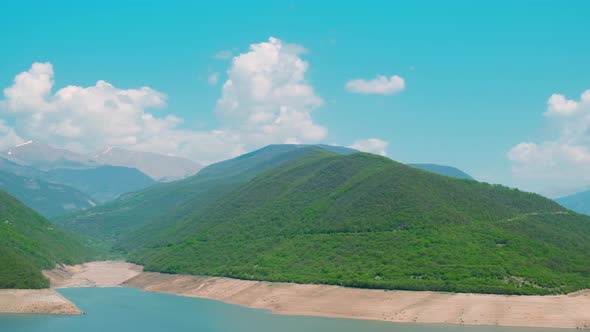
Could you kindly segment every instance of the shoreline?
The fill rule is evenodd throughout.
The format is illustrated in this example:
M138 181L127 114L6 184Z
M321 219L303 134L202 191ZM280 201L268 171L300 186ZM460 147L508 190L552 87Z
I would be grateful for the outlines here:
M78 307L53 289L0 289L0 314L41 314L64 315L78 315L85 314Z
M275 314L340 318L406 323L422 323L541 328L590 329L590 289L566 295L540 296L525 296L427 292L347 288L338 286L283 283L243 280L220 277L208 277L144 272L141 266L119 261L89 262L73 266L63 266L44 272L50 281L52 289L44 291L56 293L53 288L76 287L132 287L145 291L172 294L182 296L210 299L246 307L270 310Z
M539 328L590 329L590 291L583 291L567 295L547 296L521 296L460 293L451 293L361 289L336 286L282 283L242 280L220 277L206 277L145 272L125 282L123 286L133 287L146 291L173 294L183 296L210 299L251 308L266 309L275 314L370 320L387 322L493 326Z

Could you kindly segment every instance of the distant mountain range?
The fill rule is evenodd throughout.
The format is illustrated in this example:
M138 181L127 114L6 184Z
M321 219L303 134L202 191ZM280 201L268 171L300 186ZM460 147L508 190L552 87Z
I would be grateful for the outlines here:
M183 158L153 153L132 151L112 147L92 156L92 160L99 164L105 165L122 166L137 169L149 176L156 181L167 182L182 179L195 174L202 168L202 166L190 160Z
M577 193L571 195L555 199L555 201L567 208L576 212L588 215L590 215L590 191L585 191Z
M37 212L47 217L53 217L64 214L89 208L95 206L96 202L89 196L69 186L56 183L50 183L36 178L20 176L9 172L0 171L0 190L6 191Z
M147 152L132 151L114 147L110 147L97 154L91 155L83 155L67 150L54 147L40 142L29 141L18 145L3 152L0 156L17 164L29 166L42 170L67 168L71 169L90 168L106 165L134 168L149 176L156 181L168 181L181 179L196 173L202 166L192 161L183 158Z
M155 184L156 180L165 181L183 178L197 172L200 166L193 162L185 159L149 153L129 151L115 148L105 150L104 152L93 156L86 156L38 142L29 141L0 153L0 189L5 190L44 216L49 217L80 210L117 198L122 194L142 189Z
M76 214L54 219L55 223L84 237L100 242L102 247L126 255L130 261L144 265L148 271L234 277L243 279L344 285L354 287L515 294L547 294L564 293L590 288L590 217L573 213L544 197L501 186L443 176L411 167L380 156L321 146L272 145L236 158L208 166L194 176L176 182L159 184Z
M433 173L446 176L461 179L475 180L471 176L461 170L454 167L435 164L421 163L411 163L406 165L417 168Z

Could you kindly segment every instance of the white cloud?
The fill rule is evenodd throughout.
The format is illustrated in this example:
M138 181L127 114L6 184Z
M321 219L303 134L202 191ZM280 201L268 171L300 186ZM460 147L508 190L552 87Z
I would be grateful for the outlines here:
M346 83L346 89L350 92L354 93L367 94L372 94L391 95L403 90L405 87L405 83L404 79L396 75L389 77L389 78L383 75L379 75L375 78L370 80L359 79L355 79L351 80Z
M271 37L268 42L250 45L250 51L233 58L232 65L227 73L228 77L222 88L222 97L217 101L216 113L220 116L225 130L241 133L244 143L248 146L259 146L273 142L278 143L290 142L313 143L321 141L327 134L327 129L314 123L311 114L324 103L315 93L313 88L304 78L309 65L299 57L305 52L304 48L295 44L285 44L281 40Z
M548 107L545 115L550 116L555 116L553 115L562 116L568 116L572 115L580 109L580 103L575 101L566 99L564 95L560 94L553 94L549 99L547 103Z
M208 81L209 85L213 86L217 85L219 78L220 74L218 72L214 72L208 76Z
M15 126L10 127L0 121L1 144L8 145L18 142L23 138L41 141L82 152L94 152L107 146L117 146L183 156L206 163L228 158L271 143L317 143L327 135L327 129L313 122L312 113L322 105L322 99L316 95L313 87L304 79L309 65L300 57L306 50L299 45L286 43L271 37L268 42L252 44L249 51L233 58L215 110L220 119L220 127L214 130L200 131L180 129L181 119L173 115L157 116L150 109L163 108L166 104L166 95L149 87L134 89L122 89L102 80L90 87L68 86L54 92L54 72L51 63L35 63L29 70L17 75L12 86L4 90L5 99L0 102L0 117L12 117Z
M0 151L5 150L18 144L19 144L25 141L21 137L17 135L13 128L7 126L4 120L0 119Z
M573 189L590 184L590 89L583 93L578 101L566 99L564 95L554 94L547 100L548 107L545 113L552 128L558 128L554 138L539 142L522 142L513 147L507 154L508 158L512 163L512 172L516 179L537 190L543 192L541 185L547 188L563 188L568 187ZM551 196L551 192L545 192Z
M388 142L380 139L374 138L370 138L368 139L358 140L348 147L365 152L387 156L386 149L389 144Z

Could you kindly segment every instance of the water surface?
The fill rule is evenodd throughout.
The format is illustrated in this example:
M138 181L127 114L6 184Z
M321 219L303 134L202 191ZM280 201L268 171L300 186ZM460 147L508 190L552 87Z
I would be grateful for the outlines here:
M136 332L302 332L472 332L537 332L568 331L564 330L480 327L399 323L393 323L340 319L275 315L266 310L246 308L211 300L145 292L130 288L72 288L58 290L87 314L76 316L31 315L0 315L0 332L6 332Z

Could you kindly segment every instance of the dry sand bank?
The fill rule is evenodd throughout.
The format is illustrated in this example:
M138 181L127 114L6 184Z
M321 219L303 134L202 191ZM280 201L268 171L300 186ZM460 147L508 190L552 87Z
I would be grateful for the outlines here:
M319 316L402 322L436 323L530 327L565 328L590 328L590 291L560 296L516 296L400 291L390 291L359 289L322 285L305 285L237 280L226 278L173 275L154 273L144 273L127 281L125 285L149 291L169 293L187 296L213 299L248 307L269 309L279 314Z
M278 314L319 316L402 322L436 323L558 328L590 328L590 290L567 295L551 296L517 296L400 291L391 291L359 289L322 285L306 285L238 280L229 278L176 275L142 272L142 267L124 262L93 262L81 265L62 267L44 273L50 280L53 287L104 287L123 286L134 287L147 291L168 293L192 297L207 298L249 307L269 309Z
M60 266L55 269L42 271L49 280L52 288L90 287L115 287L119 286L125 281L138 275L143 271L143 267L130 263L119 261L102 261L98 262L92 262L71 266Z
M0 313L12 313L35 314L82 314L84 313L72 303L53 290L49 289L33 290L24 290L0 289Z

